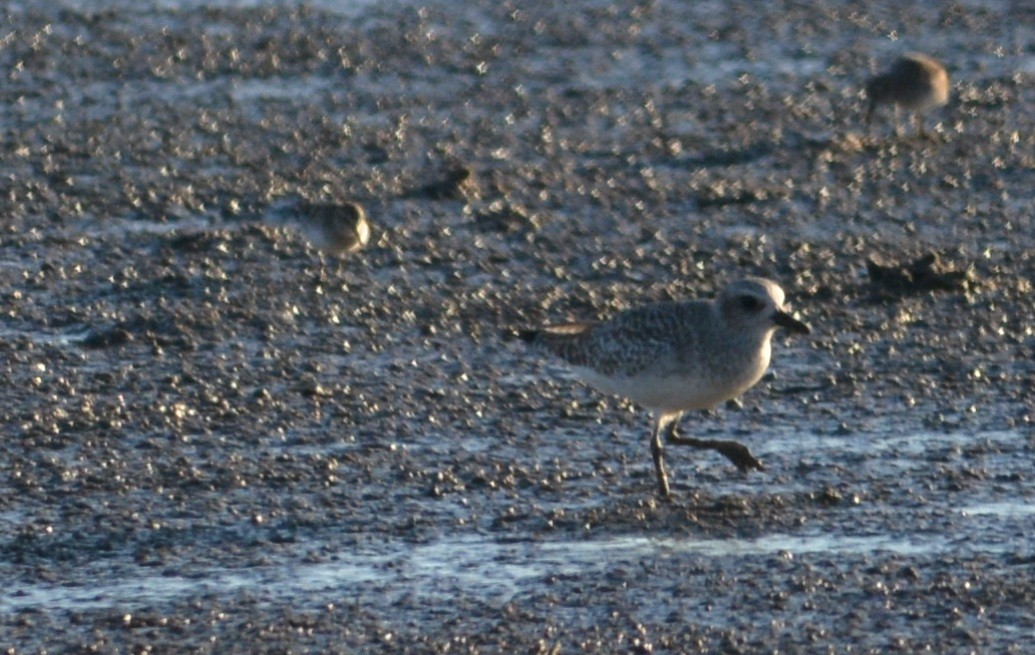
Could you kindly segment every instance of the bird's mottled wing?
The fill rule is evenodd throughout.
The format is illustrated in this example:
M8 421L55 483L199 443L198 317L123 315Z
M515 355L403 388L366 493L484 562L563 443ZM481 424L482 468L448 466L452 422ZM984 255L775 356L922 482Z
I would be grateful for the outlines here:
M571 365L593 369L603 375L634 376L643 371L663 372L667 369L678 370L686 348L693 346L694 334L688 329L687 304L663 303L625 311L604 323L573 323L551 326L537 332L535 341Z

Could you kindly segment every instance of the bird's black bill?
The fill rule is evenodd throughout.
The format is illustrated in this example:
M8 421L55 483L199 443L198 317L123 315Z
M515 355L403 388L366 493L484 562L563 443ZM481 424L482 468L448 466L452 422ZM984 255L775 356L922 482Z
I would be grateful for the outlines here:
M778 326L799 334L810 334L810 328L805 324L798 320L788 313L783 311L777 311L774 316L774 323Z

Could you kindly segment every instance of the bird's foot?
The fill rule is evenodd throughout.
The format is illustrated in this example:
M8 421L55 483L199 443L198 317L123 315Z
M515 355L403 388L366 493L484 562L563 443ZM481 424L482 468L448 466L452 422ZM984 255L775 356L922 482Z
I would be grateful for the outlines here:
M704 449L717 451L733 463L740 471L745 473L751 470L765 470L764 466L760 460L753 456L748 448L739 442L727 440L704 440L688 437L684 437L671 433L667 435L667 442L677 445L685 445L700 449Z
M732 462L742 473L746 473L752 470L765 470L763 463L751 454L748 448L739 442L731 441L719 441L716 446L716 450Z
M666 480L665 484L659 484L658 494L661 500L668 501L673 501L673 496Z

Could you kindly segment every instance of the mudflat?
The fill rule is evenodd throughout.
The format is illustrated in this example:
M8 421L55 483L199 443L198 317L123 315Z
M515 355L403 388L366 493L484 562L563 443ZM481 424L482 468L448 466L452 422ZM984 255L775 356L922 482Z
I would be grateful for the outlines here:
M1035 11L1026 3L977 2L920 10L889 2L449 2L303 5L151 2L13 3L0 10L0 357L5 375L0 445L0 644L9 652L415 653L1022 652L1035 626L1033 434L1035 105ZM707 296L745 274L774 278L814 332L776 341L770 374L735 405L682 420L683 434L745 442L767 468L744 476L716 453L667 450L672 499L657 498L644 411L578 385L559 363L529 352L510 331L553 321L601 318L642 303ZM950 105L927 116L928 137L896 136L890 110L863 127L865 81L906 50L934 55L950 70ZM359 202L372 230L364 248L338 256L318 250L292 205Z

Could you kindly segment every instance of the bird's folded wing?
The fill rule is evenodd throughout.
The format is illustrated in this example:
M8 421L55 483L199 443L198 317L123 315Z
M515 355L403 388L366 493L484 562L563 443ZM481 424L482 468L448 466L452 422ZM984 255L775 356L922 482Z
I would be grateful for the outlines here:
M598 324L588 329L578 329L577 324L567 324L559 326L551 326L538 333L536 343L573 366L586 368L608 376L634 376L646 370L665 365L666 360L675 361L675 348L664 340L644 337L620 326Z

